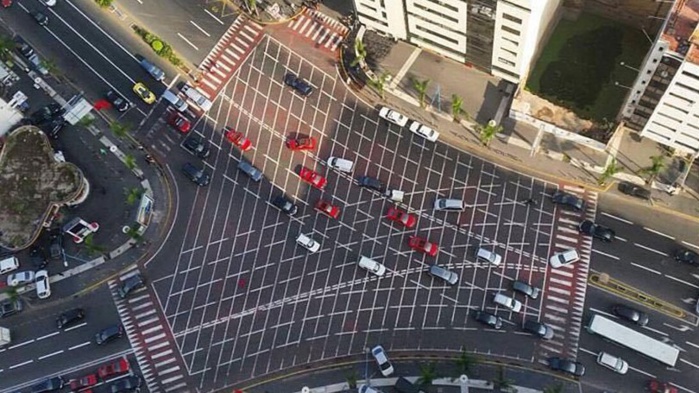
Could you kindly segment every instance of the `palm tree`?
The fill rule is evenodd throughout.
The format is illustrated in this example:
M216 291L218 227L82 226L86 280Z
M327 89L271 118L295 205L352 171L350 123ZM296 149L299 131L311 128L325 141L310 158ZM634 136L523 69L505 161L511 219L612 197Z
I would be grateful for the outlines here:
M93 116L87 115L85 115L79 120L77 124L83 127L88 127L94 124L96 120Z
M502 126L498 125L494 120L490 120L485 126L479 125L478 127L478 131L480 135L480 139L482 143L486 146L488 146L496 134L500 133L503 129Z
M57 73L58 69L56 62L52 59L42 59L40 62L40 66L47 70L49 74L53 76L57 79L59 78L58 71Z
M425 106L425 100L427 88L430 81L430 80L426 79L421 81L416 78L412 79L413 87L417 92L418 94L420 106L422 108L426 107Z
M129 130L129 126L127 125L122 124L118 122L114 121L114 122L110 123L109 127L113 133L114 133L117 138L122 139L128 135Z
M131 205L135 204L141 197L143 195L143 191L139 188L135 187L129 189L125 189L124 192L126 196L126 204Z
M5 61L9 60L11 57L11 52L15 47L15 43L9 36L2 35L0 38L0 60Z
M128 168L131 170L132 170L136 167L135 158L131 155L129 154L124 157L124 162L127 168Z
M357 373L357 371L353 369L351 372L345 375L346 380L348 384L349 389L356 389L357 387L357 383L359 376Z
M254 13L259 16L258 10L257 7L257 0L247 0L246 3L249 12Z
M500 391L508 389L512 387L513 381L505 377L505 370L503 366L498 366L498 369L496 377L493 381L494 388L500 390Z
M350 64L350 67L355 67L366 58L367 54L366 48L361 39L356 39L354 45L355 53L355 57Z
M90 255L98 253L104 251L104 247L95 244L94 242L93 233L90 233L89 235L84 238L83 244L84 246L87 250Z
M19 295L16 287L8 287L5 291L5 292L7 295L9 300L14 301L18 299Z
M650 156L652 162L650 166L642 169L641 172L649 176L646 181L649 184L653 182L658 176L662 170L665 166L665 162L666 156L661 154L662 155Z
M457 122L460 120L460 116L464 111L462 107L463 103L463 98L455 94L453 94L451 98L452 100L451 106L451 110L452 116L454 121Z
M141 239L143 237L142 236L139 232L137 227L133 226L129 226L127 231L125 233L132 239L137 241Z
M622 168L618 166L618 161L614 157L610 163L609 163L600 177L598 181L598 185L605 185L609 179L613 177L616 174L622 171Z
M459 356L455 361L457 368L458 372L457 376L470 374L474 366L477 364L478 360L471 354L462 348L462 351Z
M563 393L563 385L559 384L554 385L548 386L544 388L543 393Z
M383 74L376 78L369 81L369 84L376 89L379 93L382 99L385 99L385 94L384 96L386 82L390 79L391 75L387 73L383 73Z
M434 363L429 363L425 364L421 364L419 368L420 368L420 376L417 381L417 384L424 387L429 386L433 383L434 380L438 378L438 375Z

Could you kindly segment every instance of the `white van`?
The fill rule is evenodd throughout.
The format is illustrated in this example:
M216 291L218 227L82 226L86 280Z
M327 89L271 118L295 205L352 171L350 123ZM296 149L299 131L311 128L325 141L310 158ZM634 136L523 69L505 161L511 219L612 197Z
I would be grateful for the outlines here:
M627 362L620 358L612 355L605 352L600 352L597 359L597 363L612 370L613 371L620 374L626 374L629 367Z
M300 233L296 239L296 243L301 246L308 250L309 252L313 253L317 252L320 248L320 244L308 236L301 234Z
M330 157L327 161L330 167L342 172L348 173L352 173L354 163L352 161L341 158L335 157Z
M497 304L507 308L515 312L520 312L522 307L522 303L515 299L500 293L496 293L493 299L493 301Z
M447 211L445 212L454 211L463 211L465 207L463 201L458 199L436 198L434 205L434 209L437 211Z
M165 90L161 97L171 105L178 111L183 113L187 111L189 105L185 101L169 90Z
M182 90L189 99L190 99L199 107L205 112L208 112L213 106L212 102L205 97L198 91L194 88L188 85L183 85Z
M2 260L0 260L0 274L5 274L9 272L13 271L19 268L19 262L17 258L13 256Z
M476 254L476 259L480 261L485 261L497 266L501 263L502 257L499 255L484 248L478 247Z
M362 256L358 262L358 265L362 268L374 274L379 277L385 274L386 269L385 266L369 258Z

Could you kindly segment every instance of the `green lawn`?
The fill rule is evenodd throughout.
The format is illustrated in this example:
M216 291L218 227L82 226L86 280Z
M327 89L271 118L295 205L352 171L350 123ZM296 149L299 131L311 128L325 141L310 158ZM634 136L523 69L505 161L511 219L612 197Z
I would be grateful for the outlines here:
M633 29L609 19L590 14L583 14L575 21L561 20L543 50L527 82L526 89L539 96L571 110L580 117L600 122L604 119L613 121L628 91L624 86L632 85L637 72L619 64L623 61L626 65L636 68L640 65L649 47L650 43L641 30ZM621 86L616 86L614 82L618 82Z

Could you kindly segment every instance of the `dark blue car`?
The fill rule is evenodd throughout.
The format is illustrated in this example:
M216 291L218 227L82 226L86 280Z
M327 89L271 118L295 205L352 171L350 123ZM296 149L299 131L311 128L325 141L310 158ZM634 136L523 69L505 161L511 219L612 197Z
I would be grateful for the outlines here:
M285 84L297 91L301 95L305 97L311 94L313 90L310 84L301 78L292 73L287 73L284 78Z

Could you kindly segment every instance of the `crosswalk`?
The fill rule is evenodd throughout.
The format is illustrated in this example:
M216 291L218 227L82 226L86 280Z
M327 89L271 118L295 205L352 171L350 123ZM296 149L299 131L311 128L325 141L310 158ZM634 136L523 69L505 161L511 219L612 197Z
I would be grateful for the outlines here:
M579 233L578 228L579 223L587 218L594 221L597 208L597 193L576 186L562 185L562 190L583 198L586 202L585 211L581 213L563 209L557 209L558 215L554 229L553 250L557 252L573 248L578 250L580 261L573 264L554 269L549 268L544 287L541 322L551 326L555 333L554 339L547 341L542 340L539 345L537 354L540 362L550 356L560 356L568 358L577 358L578 344L582 326L582 320L592 244L592 239Z
M289 26L293 30L316 43L317 47L335 51L349 31L349 28L345 26L338 21L318 11L310 9L305 9L303 13L296 18Z
M157 306L155 297L147 287L137 290L124 300L119 296L117 290L124 280L139 273L135 268L121 275L118 280L110 280L108 284L124 327L147 385L150 393L166 392L164 393L178 392L186 393L194 391L187 386L184 367L180 359L178 349L173 337Z
M210 100L213 100L247 58L254 48L260 41L263 35L263 27L240 14L219 40L198 68L202 75L197 82L197 89Z

